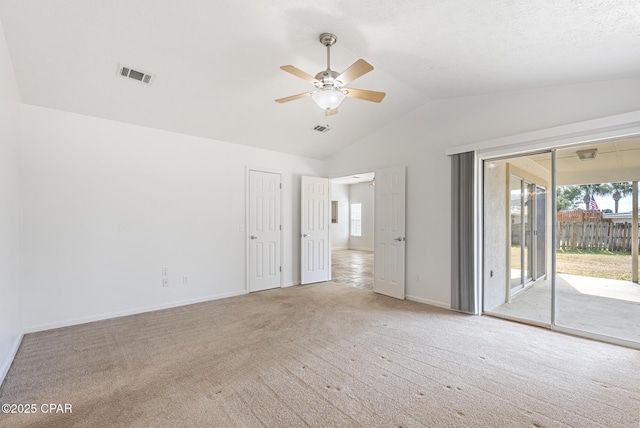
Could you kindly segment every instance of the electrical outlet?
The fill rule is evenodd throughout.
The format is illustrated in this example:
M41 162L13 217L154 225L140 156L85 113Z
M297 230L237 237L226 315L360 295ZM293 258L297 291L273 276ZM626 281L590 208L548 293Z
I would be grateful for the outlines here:
M169 278L167 277L163 277L162 280L162 286L164 287L168 287L169 285Z
M187 275L183 275L182 280L183 285L189 284L188 283L188 277Z
M168 267L163 267L162 270L162 275L163 277L167 277L168 275Z

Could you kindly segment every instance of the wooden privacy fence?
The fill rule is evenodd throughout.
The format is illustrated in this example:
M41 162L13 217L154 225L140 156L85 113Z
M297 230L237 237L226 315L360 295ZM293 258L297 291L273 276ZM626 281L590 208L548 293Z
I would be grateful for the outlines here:
M562 222L612 222L612 219L604 219L603 215L603 211L597 210L579 210L565 211L559 211L557 214L557 221Z
M631 246L632 224L627 222L623 223L599 222L588 222L566 221L556 223L557 231L557 237L556 248L568 250L595 250L626 251L631 252Z

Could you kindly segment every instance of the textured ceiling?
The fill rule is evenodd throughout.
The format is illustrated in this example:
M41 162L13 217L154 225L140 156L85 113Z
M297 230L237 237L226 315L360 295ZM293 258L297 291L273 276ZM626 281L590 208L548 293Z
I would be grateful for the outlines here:
M272 1L223 0L209 1L147 0L0 0L0 15L23 102L93 116L322 159L385 126L432 100L512 90L636 77L640 76L639 2L618 0L550 1L473 0L339 1ZM360 57L368 60L376 69L348 86L388 92L381 105L354 99L345 100L338 115L326 118L309 98L278 105L274 99L313 89L308 83L280 70L279 65L292 64L313 75L325 68L325 49L317 40L319 34L328 31L338 35L338 43L332 50L332 68L341 72ZM116 75L119 63L156 75L148 87ZM317 124L331 124L331 131L322 134L311 130Z

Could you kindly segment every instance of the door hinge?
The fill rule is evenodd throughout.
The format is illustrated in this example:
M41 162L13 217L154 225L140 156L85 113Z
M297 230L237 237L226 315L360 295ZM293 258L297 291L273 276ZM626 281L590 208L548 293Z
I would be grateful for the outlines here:
M282 268L280 265L279 270L281 272L282 272Z
M282 231L282 225L279 225L279 230Z
M282 183L280 183L279 186L280 189L282 189Z

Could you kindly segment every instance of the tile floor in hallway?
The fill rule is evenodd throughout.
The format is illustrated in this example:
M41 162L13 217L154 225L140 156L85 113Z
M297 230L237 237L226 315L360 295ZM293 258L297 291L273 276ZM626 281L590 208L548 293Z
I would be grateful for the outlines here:
M373 286L374 270L374 253L371 251L347 250L332 250L332 281L338 283L364 289L372 290Z

